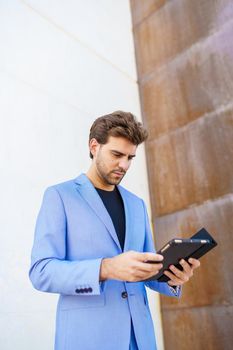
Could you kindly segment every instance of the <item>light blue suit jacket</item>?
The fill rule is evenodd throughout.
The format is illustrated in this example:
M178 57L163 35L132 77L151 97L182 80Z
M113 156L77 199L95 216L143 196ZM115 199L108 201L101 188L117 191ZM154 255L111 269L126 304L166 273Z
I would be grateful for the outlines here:
M30 272L29 273L31 281L34 287L41 291L60 294L57 310L55 350L129 350L131 317L133 323L139 350L156 350L153 325L148 305L145 285L154 290L171 296L175 296L166 283L150 282L139 282L133 283L114 280L99 282L99 272L102 258L115 256L122 252L112 221L99 195L85 174L81 175L75 179L48 188L45 192L41 208L37 219ZM141 252L155 252L146 209L143 200L139 198L122 187L118 186L124 204L126 219L126 231L124 251L133 250ZM122 292L127 292L128 297L122 298Z

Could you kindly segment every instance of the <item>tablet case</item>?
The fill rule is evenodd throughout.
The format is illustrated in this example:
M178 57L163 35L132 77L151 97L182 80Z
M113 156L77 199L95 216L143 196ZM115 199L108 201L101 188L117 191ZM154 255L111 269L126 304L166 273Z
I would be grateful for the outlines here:
M210 241L210 244L207 245L202 247L193 254L192 257L198 259L216 246L217 246L217 243L207 230L204 228L203 228L200 230L190 238L193 239L206 239Z
M185 259L186 261L191 257L198 259L212 249L217 245L217 243L213 238L209 232L204 228L201 228L197 233L193 235L190 239L202 239L207 240L210 242L209 243L204 245L200 245L198 249L190 256L190 255ZM150 277L152 278L145 280L148 281L152 280L156 280L159 282L168 282L170 278L163 274L159 273L154 276ZM175 262L171 260L170 262L169 260L169 265L174 264L178 269L182 270L182 266L179 264L175 264Z

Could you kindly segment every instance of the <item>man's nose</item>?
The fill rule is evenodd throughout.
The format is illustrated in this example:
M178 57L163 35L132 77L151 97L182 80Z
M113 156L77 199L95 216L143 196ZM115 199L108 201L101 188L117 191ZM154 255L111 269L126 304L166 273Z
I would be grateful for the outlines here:
M128 160L123 160L123 159L119 161L119 168L120 168L125 171L127 171L128 167L129 169L129 164L130 164Z

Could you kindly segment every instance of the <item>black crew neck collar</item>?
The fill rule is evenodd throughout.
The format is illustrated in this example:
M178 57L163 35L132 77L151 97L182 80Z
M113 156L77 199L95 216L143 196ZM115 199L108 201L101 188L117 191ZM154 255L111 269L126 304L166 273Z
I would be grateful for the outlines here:
M117 191L117 187L115 186L113 190L110 191L101 189L101 188L96 187L94 188L98 191L100 191L104 193L112 193L116 191Z

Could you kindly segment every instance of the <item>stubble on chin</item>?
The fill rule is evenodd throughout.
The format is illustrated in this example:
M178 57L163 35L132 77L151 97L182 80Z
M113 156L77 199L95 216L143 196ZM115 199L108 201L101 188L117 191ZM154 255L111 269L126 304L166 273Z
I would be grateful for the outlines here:
M110 174L104 175L102 173L102 176L105 181L108 185L118 185L122 180L124 176L124 175L118 179L116 178L114 178L113 172L108 173Z

